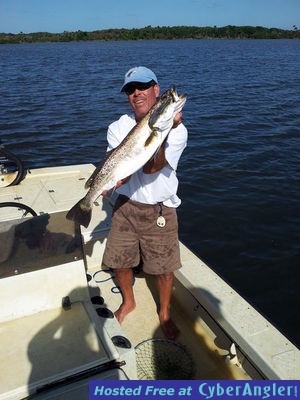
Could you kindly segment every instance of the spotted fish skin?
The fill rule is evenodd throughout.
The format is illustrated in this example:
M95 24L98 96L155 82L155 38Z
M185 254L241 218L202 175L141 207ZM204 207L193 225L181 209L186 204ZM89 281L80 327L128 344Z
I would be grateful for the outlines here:
M68 219L73 220L86 227L90 224L93 204L102 193L115 187L118 181L123 180L137 171L145 165L153 156L158 150L172 128L175 115L181 111L186 101L186 95L182 95L178 96L176 88L172 87L165 92L149 111L143 119L134 126L117 148L108 153L102 165L96 168L86 185L89 189L87 193L67 214Z

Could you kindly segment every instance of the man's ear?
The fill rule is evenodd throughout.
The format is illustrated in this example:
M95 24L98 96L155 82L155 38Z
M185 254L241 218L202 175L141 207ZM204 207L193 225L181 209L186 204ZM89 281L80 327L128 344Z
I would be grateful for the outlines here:
M155 95L157 98L159 95L160 91L160 87L157 83L154 87Z

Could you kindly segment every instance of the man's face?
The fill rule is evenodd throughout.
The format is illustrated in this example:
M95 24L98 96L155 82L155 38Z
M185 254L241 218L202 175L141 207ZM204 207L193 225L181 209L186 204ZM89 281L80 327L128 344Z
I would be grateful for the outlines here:
M134 112L137 123L145 116L150 109L156 102L156 100L159 94L160 89L158 83L148 88L143 87L143 84L132 84L129 91L127 93L130 104Z

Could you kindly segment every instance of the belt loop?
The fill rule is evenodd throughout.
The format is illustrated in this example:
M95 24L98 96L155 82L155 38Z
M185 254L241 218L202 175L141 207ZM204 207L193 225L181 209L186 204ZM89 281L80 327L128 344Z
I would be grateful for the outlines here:
M159 211L159 215L162 216L162 207L163 203L162 202L158 202L159 208L160 208Z

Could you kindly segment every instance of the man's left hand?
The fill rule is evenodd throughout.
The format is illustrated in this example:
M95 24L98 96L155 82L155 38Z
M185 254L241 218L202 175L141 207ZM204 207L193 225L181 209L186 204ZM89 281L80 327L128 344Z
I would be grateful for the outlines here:
M179 126L182 122L182 112L179 112L175 115L172 128L173 129Z

